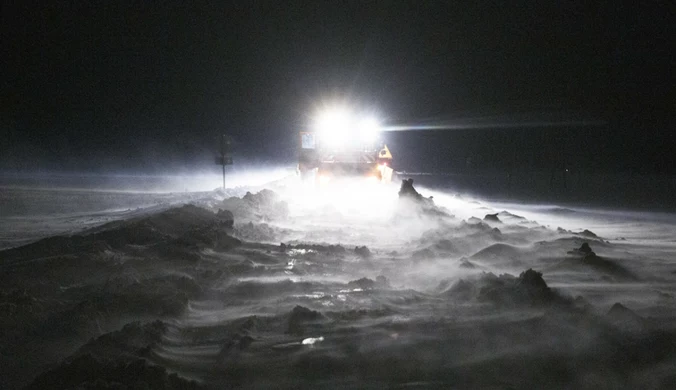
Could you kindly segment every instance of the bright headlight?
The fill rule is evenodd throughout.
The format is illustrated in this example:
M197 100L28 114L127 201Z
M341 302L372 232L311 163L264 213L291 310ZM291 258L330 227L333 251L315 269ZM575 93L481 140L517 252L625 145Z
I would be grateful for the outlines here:
M341 108L335 108L321 113L316 120L316 131L320 133L325 133L341 131L345 131L349 125L350 121L350 116L348 112Z
M315 131L317 131L323 140L333 145L341 144L345 141L350 125L351 119L348 111L342 108L333 108L323 112L317 117L315 125Z
M373 117L365 117L361 119L356 118L351 112L341 106L327 109L315 117L314 126L314 130L322 140L326 146L342 146L347 143L354 143L365 142L370 143L376 140L381 129L378 121Z

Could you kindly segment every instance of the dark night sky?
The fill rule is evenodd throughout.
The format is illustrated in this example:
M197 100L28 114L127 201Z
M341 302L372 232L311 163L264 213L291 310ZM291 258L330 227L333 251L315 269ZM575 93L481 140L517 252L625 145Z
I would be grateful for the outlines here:
M84 2L8 1L3 5L1 27L2 82L0 108L0 170L73 170L131 172L153 172L210 165L217 135L226 131L235 137L238 162L293 162L296 136L320 100L345 96L358 105L376 106L391 124L483 116L549 115L605 121L605 125L586 128L558 126L545 129L477 130L396 133L389 139L402 164L414 169L442 170L468 155L491 156L486 163L502 164L516 144L525 165L536 161L545 166L550 154L564 144L569 157L583 167L593 163L594 169L674 172L674 114L676 110L674 66L675 14L664 2L646 6L588 2L454 2L448 1L272 2Z

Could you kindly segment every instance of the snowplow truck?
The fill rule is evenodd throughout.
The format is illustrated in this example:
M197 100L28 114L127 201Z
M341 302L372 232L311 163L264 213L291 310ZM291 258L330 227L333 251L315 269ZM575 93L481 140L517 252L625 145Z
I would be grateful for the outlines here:
M341 142L335 142L331 139L326 139L316 132L300 132L299 141L299 153L298 172L303 180L313 180L318 183L323 183L339 177L366 177L378 181L387 183L392 181L394 171L392 167L392 155L387 146L382 141L348 140Z

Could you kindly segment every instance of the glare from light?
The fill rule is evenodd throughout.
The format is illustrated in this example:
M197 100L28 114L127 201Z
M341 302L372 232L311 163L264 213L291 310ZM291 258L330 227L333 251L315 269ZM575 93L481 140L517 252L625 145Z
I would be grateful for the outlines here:
M357 129L360 134L362 139L367 142L374 142L377 138L380 131L380 124L374 117L368 117L361 120L358 124Z
M325 184L329 182L330 180L330 176L324 175L320 175L319 178L319 183L321 184Z
M322 184L321 173L318 178L319 184L311 189L291 187L285 190L285 199L288 199L290 215L300 215L314 209L316 214L326 212L327 208L349 215L359 220L381 220L386 216L391 215L397 204L398 196L398 185L391 183L382 184L376 174L369 177L360 177L342 178L329 175L330 179Z

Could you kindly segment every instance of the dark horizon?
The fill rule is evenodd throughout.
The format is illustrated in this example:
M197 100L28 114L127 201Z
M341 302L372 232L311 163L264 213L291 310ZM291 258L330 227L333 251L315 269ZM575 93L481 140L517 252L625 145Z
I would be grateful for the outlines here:
M501 116L554 116L573 121L582 118L597 124L590 126L556 126L396 132L385 133L402 170L461 170L469 158L491 167L550 169L552 165L599 172L676 173L674 118L672 39L676 34L663 9L637 5L520 4L502 8L490 3L406 2L341 3L289 2L283 5L265 2L187 6L174 2L166 6L21 2L3 6L2 19L3 78L0 123L3 136L0 171L163 172L211 167L219 135L226 132L235 138L235 164L293 164L297 132L307 126L309 116L320 102L345 98L356 106L375 107L389 126Z

